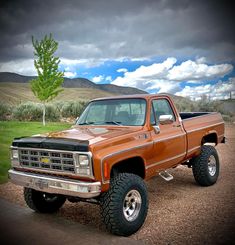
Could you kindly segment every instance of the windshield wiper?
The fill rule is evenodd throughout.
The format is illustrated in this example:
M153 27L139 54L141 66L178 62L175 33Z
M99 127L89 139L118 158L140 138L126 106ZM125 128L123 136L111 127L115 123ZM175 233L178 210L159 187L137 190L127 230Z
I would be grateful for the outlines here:
M104 122L87 122L76 124L79 125L95 125L110 124L117 125L121 126L122 125L121 122L113 121L106 121Z
M90 125L95 123L93 122L86 122L77 124L78 125Z
M113 121L107 121L104 123L109 124L117 125L121 126L122 125L121 122Z

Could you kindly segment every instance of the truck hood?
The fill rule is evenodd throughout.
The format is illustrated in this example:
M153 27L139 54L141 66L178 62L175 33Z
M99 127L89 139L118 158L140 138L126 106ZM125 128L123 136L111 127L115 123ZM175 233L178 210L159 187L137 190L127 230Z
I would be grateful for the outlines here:
M136 127L132 127L118 126L114 127L100 126L75 126L72 128L64 131L48 133L49 134L40 135L41 137L62 138L69 139L73 139L81 141L89 141L89 144L94 144L105 140L114 138L119 136L126 135L130 133L136 132L142 129L143 128L138 126Z

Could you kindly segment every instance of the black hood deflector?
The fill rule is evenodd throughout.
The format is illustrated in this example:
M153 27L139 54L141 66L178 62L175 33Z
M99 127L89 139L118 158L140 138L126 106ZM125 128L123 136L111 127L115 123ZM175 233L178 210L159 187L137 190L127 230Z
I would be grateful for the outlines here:
M21 138L15 138L12 143L12 146L18 147L33 148L51 149L60 150L71 151L75 151L88 152L89 149L88 144L89 146L89 141L81 141L73 139L58 138L40 137L23 137Z

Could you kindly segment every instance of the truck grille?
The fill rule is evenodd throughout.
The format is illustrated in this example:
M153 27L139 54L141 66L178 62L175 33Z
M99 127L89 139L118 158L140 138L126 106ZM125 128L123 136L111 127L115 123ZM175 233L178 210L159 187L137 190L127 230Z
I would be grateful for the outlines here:
M64 152L50 151L38 149L34 150L35 149L19 149L19 158L20 164L22 167L29 168L33 168L46 170L67 172L70 173L74 173L75 171L74 164L73 153L69 152Z

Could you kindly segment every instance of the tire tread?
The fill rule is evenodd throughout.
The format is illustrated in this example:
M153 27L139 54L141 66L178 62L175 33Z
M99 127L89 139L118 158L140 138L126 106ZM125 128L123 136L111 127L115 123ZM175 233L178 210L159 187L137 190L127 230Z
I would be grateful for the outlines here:
M42 213L53 213L57 211L63 205L66 200L66 198L62 196L58 196L58 199L51 203L47 203L42 197L42 192L34 190L30 188L24 188L24 197L25 201L28 206L28 207L37 212Z
M199 185L204 186L209 186L214 184L217 180L219 172L219 160L218 155L216 150L213 146L209 145L203 145L201 149L201 151L200 155L193 159L192 160L192 167L193 173L195 180ZM208 160L211 155L214 155L216 159L217 163L217 167L215 176L210 176L208 170Z
M133 174L127 173L122 173L114 177L111 182L109 191L101 195L100 204L101 202L101 214L103 221L105 224L108 231L112 233L117 235L128 236L132 234L138 230L141 226L142 224L138 226L138 225L134 227L129 226L127 229L123 229L123 224L120 224L120 220L117 217L119 211L117 207L116 202L120 201L120 198L125 191L127 189L125 188L128 183L131 183L136 184L141 186L147 196L147 192L146 187L142 179L138 176ZM142 219L143 219L143 223L146 217L148 208L148 201L146 197L146 207L144 211Z

